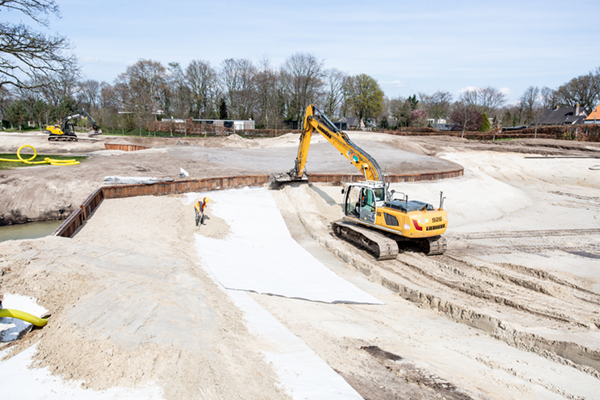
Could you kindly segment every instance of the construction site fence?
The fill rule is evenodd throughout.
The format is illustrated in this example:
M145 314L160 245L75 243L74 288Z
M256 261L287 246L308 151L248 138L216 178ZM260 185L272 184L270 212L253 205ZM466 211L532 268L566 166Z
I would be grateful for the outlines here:
M303 131L299 130L287 129L260 129L248 130L244 132L244 136L255 137L278 137L287 134L292 133L299 134Z
M513 139L527 138L589 141L600 142L600 124L582 124L580 125L542 126L525 128L525 129L501 131L497 129L486 132L474 131L442 131L427 127L418 128L414 127L402 127L398 129L388 130L374 130L374 131L388 134L406 136L437 136L442 135L458 137L462 137L473 140L490 140Z
M208 178L170 181L172 182L160 182L152 184L140 184L104 186L97 189L54 231L53 236L73 237L92 215L105 199L155 195L168 195L242 188L247 187L266 187L269 183L270 175L249 175L245 176ZM443 179L462 176L464 172L463 168L455 170L442 172L398 175L389 175L387 179L391 182L408 182ZM364 180L363 175L353 174L310 174L309 183L340 184Z
M153 121L146 124L146 129L150 132L164 132L179 136L224 136L236 133L244 136L253 137L276 137L291 133L301 133L301 130L295 130L283 127L280 129L253 129L235 130L232 128L226 128L222 126L206 124L201 124L194 122L188 122Z
M146 130L150 132L166 132L173 135L194 136L226 136L235 132L233 128L227 128L219 125L198 123L191 121L182 122L164 121L152 121L146 123Z

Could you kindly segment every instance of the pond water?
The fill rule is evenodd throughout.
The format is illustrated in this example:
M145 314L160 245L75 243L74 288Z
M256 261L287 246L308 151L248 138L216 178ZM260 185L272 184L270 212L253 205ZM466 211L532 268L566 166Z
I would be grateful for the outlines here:
M64 221L54 221L34 222L14 225L0 226L0 242L11 240L32 239L51 235L56 228Z

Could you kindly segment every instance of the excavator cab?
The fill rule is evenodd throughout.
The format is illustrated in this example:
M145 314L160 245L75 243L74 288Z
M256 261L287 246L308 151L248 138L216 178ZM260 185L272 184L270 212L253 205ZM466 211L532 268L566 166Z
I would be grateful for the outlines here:
M385 188L371 185L362 185L350 184L347 189L345 199L345 215L351 217L372 223L375 223L377 208L383 206L385 203Z

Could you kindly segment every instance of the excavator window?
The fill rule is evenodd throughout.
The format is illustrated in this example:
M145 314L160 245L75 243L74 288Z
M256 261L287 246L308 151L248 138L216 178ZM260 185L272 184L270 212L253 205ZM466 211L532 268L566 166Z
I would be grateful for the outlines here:
M363 188L362 190L363 194L362 199L362 206L367 208L368 211L374 211L375 207L375 196L373 191L372 190Z
M377 202L384 201L385 201L385 189L383 188L377 188L373 189L375 196Z
M357 187L353 186L349 186L348 188L346 204L346 215L358 217L359 216L359 212L361 205L361 189Z

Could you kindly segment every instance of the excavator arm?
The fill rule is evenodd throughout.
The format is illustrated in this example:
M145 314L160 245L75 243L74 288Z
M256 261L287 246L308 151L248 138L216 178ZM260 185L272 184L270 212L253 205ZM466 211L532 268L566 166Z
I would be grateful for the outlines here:
M82 118L89 121L92 125L93 130L98 132L98 126L96 122L89 114L85 109L81 109L66 116L63 119L61 127L63 132L68 132L68 124L70 120L77 118Z
M272 175L271 180L272 186L288 182L308 180L305 169L312 135L315 130L322 135L327 140L362 173L366 181L378 181L383 182L384 176L383 172L375 159L354 143L350 139L345 133L340 130L319 110L312 104L307 107L304 120L303 129L300 139L300 143L294 167L288 173Z

